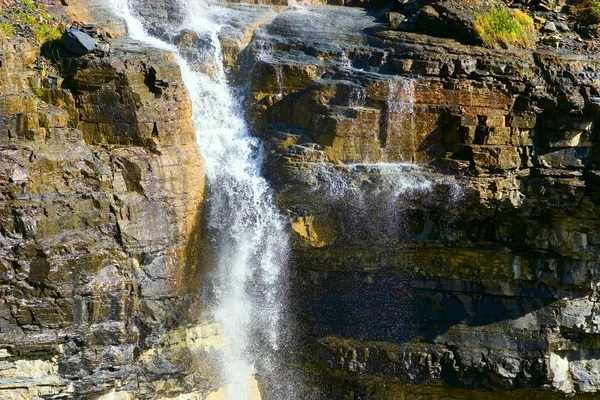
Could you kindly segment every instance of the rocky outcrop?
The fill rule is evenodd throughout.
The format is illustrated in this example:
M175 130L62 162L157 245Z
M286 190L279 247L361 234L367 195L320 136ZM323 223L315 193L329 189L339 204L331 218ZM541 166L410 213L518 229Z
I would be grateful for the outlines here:
M50 397L88 398L114 390L129 398L146 392L148 397L174 396L183 391L207 392L216 378L210 374L210 366L199 366L208 355L204 349L218 341L219 327L200 324L197 285L207 268L206 255L201 253L202 203L204 192L203 164L196 146L189 97L172 55L120 39L111 42L111 57L87 56L55 59L55 65L40 57L36 44L16 37L0 40L0 199L0 397L10 399Z
M508 388L522 397L549 396L530 389L574 393L597 392L596 338L598 215L596 140L596 56L575 51L561 54L541 48L535 51L494 51L413 33L392 31L360 9L311 8L307 10L287 10L255 34L256 55L249 110L256 132L272 144L269 159L272 182L278 187L282 208L289 210L293 232L296 311L306 339L304 371L318 379L322 398L439 398L506 398ZM354 163L409 162L422 164L418 170L355 169ZM387 184L369 193L368 187L382 174L390 176ZM311 23L302 23L308 11Z
M497 51L406 31L394 31L370 10L334 7L276 8L230 3L223 13L231 26L219 34L231 81L249 85L247 115L255 133L267 142L266 171L282 210L288 213L293 246L290 297L297 325L293 345L286 344L290 376L302 378L304 398L322 399L452 399L561 398L567 393L593 399L599 389L597 268L600 240L597 157L598 57L588 51L593 44L559 33L569 45L556 52L555 32L538 18L543 40L534 51ZM113 38L103 51L82 57L40 58L38 45L17 38L1 40L0 90L0 398L72 397L133 398L220 397L218 365L210 349L223 346L219 329L203 315L205 279L212 265L202 219L204 184L202 161L196 148L189 98L172 55L123 38ZM178 3L143 0L136 11L153 26L153 33L176 42L186 57L208 42L197 33L169 31L163 21L182 21ZM124 26L103 19L94 11L100 35L117 37ZM82 17L85 4L72 0L70 11ZM269 398L268 384L260 383L264 398ZM551 22L562 16L546 15Z

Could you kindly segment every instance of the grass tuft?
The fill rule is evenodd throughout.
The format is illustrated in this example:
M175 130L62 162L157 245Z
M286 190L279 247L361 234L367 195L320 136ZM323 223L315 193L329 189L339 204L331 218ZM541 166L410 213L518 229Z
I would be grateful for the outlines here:
M13 24L9 22L0 22L0 30L3 34L5 37L10 38L14 36L16 32Z
M21 4L28 9L29 9L31 10L35 8L35 5L32 1L28 0L21 0Z
M59 40L62 37L60 20L48 13L45 5L38 1L24 0L20 0L17 6L9 8L3 15L4 20L0 25L0 31L2 31L5 37L11 37L17 34L27 37L33 37L37 42L42 44L51 41Z
M499 47L506 48L512 47L529 48L533 47L535 43L535 32L533 20L524 12L517 10L512 10L502 7L495 7L489 12L476 15L474 29L485 46L495 48Z
M38 42L43 43L60 39L62 36L61 32L56 26L42 23L34 26L34 36Z

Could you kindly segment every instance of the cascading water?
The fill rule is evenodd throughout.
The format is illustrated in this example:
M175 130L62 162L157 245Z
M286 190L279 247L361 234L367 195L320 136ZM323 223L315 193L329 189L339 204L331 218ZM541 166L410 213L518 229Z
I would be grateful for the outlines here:
M403 222L403 213L407 208L427 206L434 208L436 204L454 204L462 199L463 193L457 182L445 176L429 172L416 164L400 163L350 164L341 166L325 163L313 165L314 174L304 183L313 188L313 195L319 198L326 198L329 206L346 211L335 213L346 217L343 225L349 228L347 240L389 240L397 242L408 238ZM420 239L416 236L411 239Z
M380 135L380 140L381 144L384 149L384 158L389 156L386 149L392 142L401 142L403 148L416 150L418 145L410 135L406 135L407 131L409 132L413 130L415 125L414 114L415 80L410 78L400 77L395 77L388 80L388 91L387 106L384 111L384 128ZM406 160L414 162L416 160Z
M216 11L202 0L187 2L183 8L189 12L183 20L183 27L210 39L212 55L216 72L211 76L201 73L202 68L194 68L179 53L177 48L149 35L141 22L132 12L135 0L111 0L115 11L126 19L130 37L134 39L174 53L192 100L194 121L199 149L206 163L210 206L209 227L216 256L216 272L212 282L215 297L214 318L222 327L225 344L221 355L226 397L231 400L250 399L249 385L259 362L262 370L273 369L272 352L277 346L282 301L279 293L281 268L287 257L287 243L285 225L281 216L273 204L269 186L260 174L261 160L258 141L250 136L242 115L240 103L227 84L218 37L220 26L214 17Z
M285 223L273 203L269 185L261 176L260 144L250 135L243 117L242 101L228 84L223 64L219 34L223 17L220 7L197 0L180 4L187 14L170 30L175 34L183 29L195 32L205 45L202 55L179 51L177 47L148 34L143 21L132 12L136 0L110 0L117 14L125 18L132 38L173 53L181 69L183 79L190 93L198 144L206 163L210 210L208 225L216 262L216 270L212 282L215 304L211 313L222 328L224 345L219 351L222 367L223 388L218 394L230 400L244 400L257 399L250 386L258 370L268 376L281 379L277 357L278 337L282 331L281 317L283 304L281 270L287 259L288 245ZM346 215L352 216L347 223L354 241L355 232L361 231L371 238L402 239L401 217L396 207L403 197L427 196L441 188L442 196L456 199L458 191L456 185L437 182L414 165L398 164L353 165L341 167L325 163L312 165L315 180L308 185L324 185L326 198L350 208ZM390 81L390 108L385 112L390 133L395 126L402 125L405 117L411 118L414 82L408 79ZM286 383L275 383L278 398L290 400L298 396ZM350 101L358 107L365 101L364 93L357 89Z

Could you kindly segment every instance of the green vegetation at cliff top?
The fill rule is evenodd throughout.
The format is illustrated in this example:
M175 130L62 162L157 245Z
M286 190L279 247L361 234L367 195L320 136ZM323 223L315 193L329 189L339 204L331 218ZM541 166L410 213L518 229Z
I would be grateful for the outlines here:
M61 29L59 21L48 13L46 7L41 3L28 0L22 0L11 3L4 12L2 20L0 20L0 31L4 37L11 37L18 34L27 37L32 37L40 43L43 43L59 39L62 35Z
M499 47L507 48L511 47L530 48L535 44L535 32L533 20L528 15L521 11L508 9L503 7L496 7L489 12L476 15L474 29L485 46L494 48Z
M591 1L593 2L588 2L584 4L585 9L584 7L580 12L578 16L578 22L583 25L591 25L600 23L600 1Z

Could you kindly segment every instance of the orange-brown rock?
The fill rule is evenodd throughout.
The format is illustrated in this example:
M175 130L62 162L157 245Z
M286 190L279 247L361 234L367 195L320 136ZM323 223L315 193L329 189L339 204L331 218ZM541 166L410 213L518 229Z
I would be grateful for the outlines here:
M196 146L190 99L172 55L123 42L113 42L112 56L64 59L64 69L41 73L33 64L40 52L29 42L17 38L1 40L0 89L0 287L0 332L3 363L9 366L1 372L0 398L15 398L100 392L120 386L127 387L148 365L137 363L140 351L154 342L159 346L167 327L190 323L197 317L199 308L193 306L197 293L195 285L190 285L190 278L201 275L207 265L193 242L201 230L201 213L205 182L203 163ZM177 368L185 376L195 366L184 363ZM31 360L32 365L25 365L23 359Z

